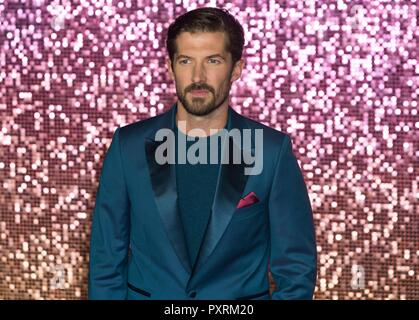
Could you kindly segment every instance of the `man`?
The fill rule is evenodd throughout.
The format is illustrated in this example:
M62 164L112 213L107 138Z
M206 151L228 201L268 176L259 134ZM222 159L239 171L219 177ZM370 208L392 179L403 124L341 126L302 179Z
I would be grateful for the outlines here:
M168 30L167 45L169 54L168 67L176 85L177 101L168 111L155 117L117 129L104 161L94 210L90 250L89 299L312 299L316 278L316 250L312 214L306 187L287 135L239 115L229 105L229 93L232 83L240 78L244 63L242 56L244 38L242 26L226 11L214 8L204 8L191 11L177 18ZM270 295L268 273L270 269L277 288ZM228 133L235 131L242 140L238 140ZM246 129L255 134L245 136ZM253 161L253 169L247 166Z

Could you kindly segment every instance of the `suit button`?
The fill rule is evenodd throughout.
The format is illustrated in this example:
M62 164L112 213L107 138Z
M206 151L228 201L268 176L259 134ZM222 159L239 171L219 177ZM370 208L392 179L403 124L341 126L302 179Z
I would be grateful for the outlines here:
M190 291L188 294L190 298L195 298L196 296L196 291Z

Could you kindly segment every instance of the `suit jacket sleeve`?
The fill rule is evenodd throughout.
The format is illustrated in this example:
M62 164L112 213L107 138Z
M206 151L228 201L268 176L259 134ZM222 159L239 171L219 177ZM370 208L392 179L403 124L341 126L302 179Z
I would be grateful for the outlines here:
M129 200L125 183L121 154L118 128L115 132L110 146L107 152L103 163L93 216L90 244L89 277L88 284L88 295L89 299L125 299L127 292L127 261L129 245Z
M315 236L312 212L307 190L299 165L292 151L291 139L286 135L279 154L269 200L269 206L271 241L270 270L276 285L276 288L272 295L272 299L312 299L316 281L317 261Z

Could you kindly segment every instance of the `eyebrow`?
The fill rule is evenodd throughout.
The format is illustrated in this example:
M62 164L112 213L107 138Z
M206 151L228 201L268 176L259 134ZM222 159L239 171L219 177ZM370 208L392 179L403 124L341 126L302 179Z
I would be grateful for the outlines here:
M220 58L225 61L226 59L220 54L214 54L212 55L204 57L207 58L218 58L216 57ZM180 55L179 55L176 60L178 60L184 58L188 58L193 59L193 58L186 55L182 55L184 54Z

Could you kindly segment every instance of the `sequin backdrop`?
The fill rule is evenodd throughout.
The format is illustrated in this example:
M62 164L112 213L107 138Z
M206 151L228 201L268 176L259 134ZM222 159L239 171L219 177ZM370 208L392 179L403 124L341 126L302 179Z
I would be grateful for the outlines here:
M209 2L177 1L8 1L0 0L0 273L0 299L84 299L87 295L88 254L92 213L103 158L115 128L166 111L175 100L174 87L165 68L165 32L170 22L181 13L199 6L220 6L229 9L244 26L246 37L245 57L248 61L242 77L233 87L231 104L238 112L290 134L307 183L314 212L318 245L318 280L315 295L317 299L419 299L418 139L417 14L416 1L215 1Z

